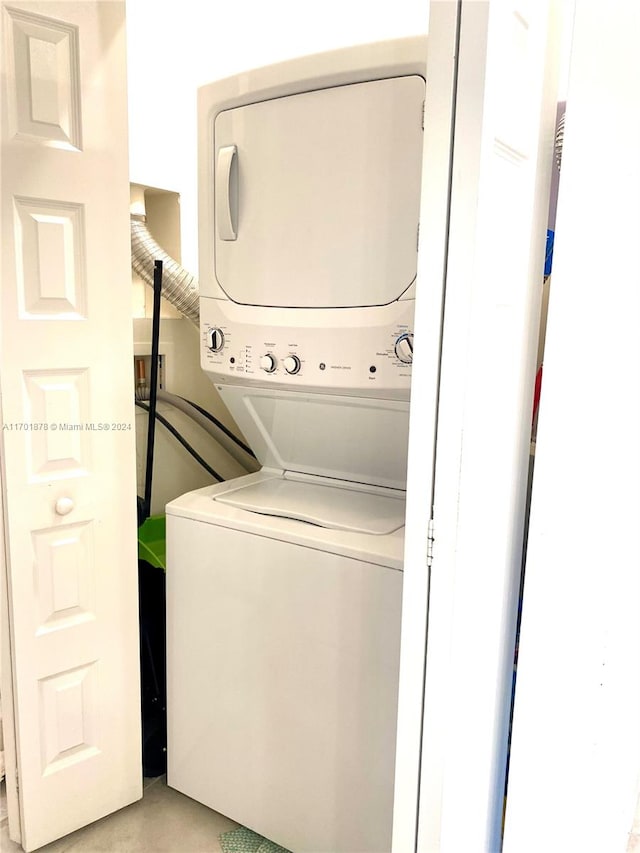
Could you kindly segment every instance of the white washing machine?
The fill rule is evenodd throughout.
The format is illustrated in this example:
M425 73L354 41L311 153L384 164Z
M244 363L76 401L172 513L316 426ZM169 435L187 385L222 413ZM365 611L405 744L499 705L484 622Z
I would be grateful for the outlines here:
M416 38L340 51L259 70L204 87L199 92L201 362L263 466L259 473L184 495L167 506L167 568L168 784L297 853L389 853L391 840L402 580L403 531L425 83L426 39Z
M168 598L169 744L168 783L173 787L297 853L386 853L390 851L401 608L404 495L383 489L352 489L265 471L185 495L168 506Z

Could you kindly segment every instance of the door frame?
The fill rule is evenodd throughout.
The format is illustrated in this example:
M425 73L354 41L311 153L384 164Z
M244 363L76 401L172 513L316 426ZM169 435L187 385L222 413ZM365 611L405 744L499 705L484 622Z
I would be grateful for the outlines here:
M2 701L2 715L0 722L2 728L5 768L5 786L7 801L9 835L11 840L21 844L21 833L19 792L17 770L16 735L14 705L13 668L9 607L9 581L6 533L7 528L6 509L4 499L5 478L4 459L0 456L0 694ZM5 86L0 85L0 115L4 109L6 96ZM0 424L4 424L2 401L2 396L0 391ZM0 313L3 308L0 301ZM4 7L0 11L4 15ZM0 322L0 336L2 327Z
M11 636L9 622L9 582L7 568L7 559L5 534L6 526L4 500L4 467L0 459L0 695L2 699L2 717L0 721L3 736L5 768L5 786L7 801L9 837L17 843L21 843L21 832L17 767L16 742L13 685L13 666L11 650ZM2 402L0 396L0 423L3 423L2 412Z
M432 2L429 8L429 30L427 38L426 93L418 267L414 327L414 361L412 365L412 396L410 408L409 449L407 478L401 646L393 826L393 853L405 853L416 848L421 769L427 636L431 574L428 565L428 522L433 513L435 458L445 286L447 267L448 224L451 198L451 178L458 54L459 20L462 0Z

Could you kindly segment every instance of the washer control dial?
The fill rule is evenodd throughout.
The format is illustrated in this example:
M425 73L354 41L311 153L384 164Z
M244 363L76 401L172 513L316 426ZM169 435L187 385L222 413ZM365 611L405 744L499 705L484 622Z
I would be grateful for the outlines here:
M395 354L400 361L407 364L412 363L413 357L413 334L409 333L399 336L395 343Z
M267 353L262 356L260 360L260 365L261 369L268 373L271 373L275 371L277 363L277 361L274 355L270 353Z
M220 328L215 327L209 329L207 332L207 347L213 352L220 352L224 346L224 334Z
M290 355L285 357L283 361L283 365L287 373L292 375L298 373L300 369L301 365L300 359L294 355Z

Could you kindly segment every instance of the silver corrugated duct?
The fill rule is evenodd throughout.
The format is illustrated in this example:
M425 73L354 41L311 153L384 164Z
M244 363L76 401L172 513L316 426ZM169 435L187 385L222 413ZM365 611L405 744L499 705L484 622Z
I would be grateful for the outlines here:
M561 166L563 146L564 139L565 119L566 112L564 112L559 120L556 131L555 142L555 157L558 170L560 170Z
M162 296L197 326L199 325L199 287L197 279L162 249L150 233L146 225L145 217L137 214L131 214L131 225L132 268L149 286L153 285L154 260L163 260L163 275Z

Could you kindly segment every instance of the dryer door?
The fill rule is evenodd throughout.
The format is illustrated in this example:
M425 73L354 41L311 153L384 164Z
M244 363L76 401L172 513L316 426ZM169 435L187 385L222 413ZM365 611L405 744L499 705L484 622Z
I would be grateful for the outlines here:
M422 147L422 111L426 84L421 76L406 76L335 87L288 96L223 111L215 119L215 271L219 284L232 300L245 304L285 307L342 307L383 305L398 299L415 279L416 269Z

